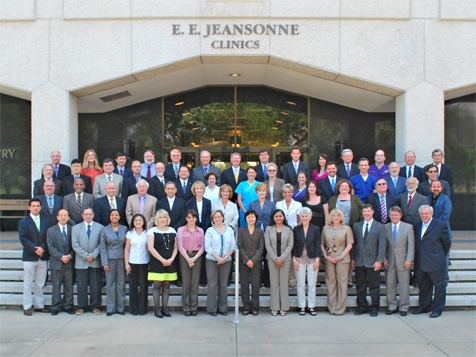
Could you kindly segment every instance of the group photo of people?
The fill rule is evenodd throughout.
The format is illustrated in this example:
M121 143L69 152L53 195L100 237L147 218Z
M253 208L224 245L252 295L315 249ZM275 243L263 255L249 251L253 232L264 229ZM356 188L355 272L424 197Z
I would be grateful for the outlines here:
M29 214L20 221L18 233L23 249L24 280L23 295L23 314L30 317L35 312L57 315L62 312L79 315L89 312L101 316L102 288L106 293L106 316L131 314L142 316L149 313L149 288L152 292L155 318L172 317L170 306L171 285L181 288L182 314L192 317L204 312L199 307L199 292L206 288L206 314L227 316L229 306L228 289L231 283L239 285L242 316L257 316L265 310L260 305L260 290L264 288L269 296L269 313L273 316L285 316L292 311L302 316L318 315L316 289L324 287L327 295L327 313L337 316L347 313L348 291L355 286L357 307L353 314L377 317L380 311L381 272L385 273L387 315L427 314L431 318L439 318L445 307L451 239L450 217L452 209L453 183L451 167L444 164L443 150L435 149L424 168L415 165L416 155L411 150L405 153L403 167L396 162L386 163L385 152L377 150L373 159L363 157L355 160L351 149L343 149L340 163L332 161L322 152L312 167L302 160L301 148L292 146L290 160L281 167L271 161L268 149L260 149L258 166L243 167L240 152L232 152L230 158L231 166L223 171L213 165L211 153L205 150L200 153L200 165L192 169L183 163L181 150L175 148L170 151L170 163L156 162L154 151L146 150L142 160L132 160L127 168L127 155L121 152L100 162L94 149L87 150L82 159L73 159L70 166L62 164L60 151L52 150L49 163L44 165L41 178L33 182L33 193L28 205ZM410 312L410 288L418 287L418 306ZM52 305L47 308L43 291L47 281L52 285ZM298 309L290 308L290 289L296 289ZM73 284L77 286L77 302L74 306ZM324 281L319 280L319 271L324 271Z

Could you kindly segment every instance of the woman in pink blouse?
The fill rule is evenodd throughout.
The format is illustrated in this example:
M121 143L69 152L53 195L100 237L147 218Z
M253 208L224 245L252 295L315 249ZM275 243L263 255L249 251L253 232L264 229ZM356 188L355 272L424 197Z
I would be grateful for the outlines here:
M327 169L328 156L325 154L321 153L319 156L318 163L318 168L313 170L311 176L312 176L312 180L316 181L316 182L325 178L329 176L328 175L326 171Z

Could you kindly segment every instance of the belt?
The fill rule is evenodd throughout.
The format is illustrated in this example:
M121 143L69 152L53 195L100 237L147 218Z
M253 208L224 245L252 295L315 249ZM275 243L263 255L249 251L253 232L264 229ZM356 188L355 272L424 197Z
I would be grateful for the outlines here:
M198 250L193 250L195 251L187 251L187 254L194 254L198 253Z

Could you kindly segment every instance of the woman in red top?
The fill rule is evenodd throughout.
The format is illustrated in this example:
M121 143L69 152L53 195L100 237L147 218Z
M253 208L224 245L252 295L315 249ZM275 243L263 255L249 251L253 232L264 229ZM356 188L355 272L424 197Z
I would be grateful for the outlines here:
M103 171L99 164L98 159L96 152L92 149L88 149L84 155L83 162L82 167L83 165L83 167L80 173L87 176L91 178L91 184L93 188L94 186L94 181L95 177L103 173Z

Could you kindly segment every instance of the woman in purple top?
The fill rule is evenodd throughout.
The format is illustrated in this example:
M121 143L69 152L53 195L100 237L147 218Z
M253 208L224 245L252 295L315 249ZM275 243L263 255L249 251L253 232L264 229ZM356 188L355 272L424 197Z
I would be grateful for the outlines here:
M318 163L318 168L314 169L311 174L312 180L316 181L316 182L320 180L328 177L327 168L328 156L325 154L321 153L319 156Z
M298 183L295 187L294 192L292 197L295 201L299 202L303 200L305 196L307 191L307 187L306 182L307 182L307 178L306 173L302 171L298 173L297 178Z

